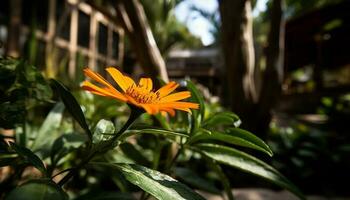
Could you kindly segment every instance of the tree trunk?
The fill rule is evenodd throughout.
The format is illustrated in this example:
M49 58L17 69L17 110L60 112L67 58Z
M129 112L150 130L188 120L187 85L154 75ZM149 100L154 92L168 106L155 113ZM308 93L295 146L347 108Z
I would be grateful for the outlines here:
M160 53L156 43L149 25L141 3L137 0L119 0L116 7L120 16L122 25L127 35L139 61L142 67L146 74L153 78L160 77L165 81L168 81L168 77L166 69L165 63Z
M19 41L20 35L21 19L22 1L20 0L13 0L11 1L10 2L10 13L8 29L8 33L6 53L7 56L18 58L20 55L20 46Z
M277 102L280 96L281 92L281 84L283 77L284 34L284 26L285 24L283 18L283 0L273 0L271 9L270 14L271 23L270 24L270 31L268 35L268 45L266 51L266 69L263 75L263 83L259 101L259 111L256 116L256 121L260 123L257 124L257 130L263 130L265 133L268 129L271 118L271 111Z
M235 113L236 113L242 118L244 128L251 129L251 115L253 111L256 99L256 93L254 85L254 61L255 63L254 53L252 25L251 0L219 0L219 4L222 26L222 45L226 70L226 79L228 92L226 97L229 101L227 103Z

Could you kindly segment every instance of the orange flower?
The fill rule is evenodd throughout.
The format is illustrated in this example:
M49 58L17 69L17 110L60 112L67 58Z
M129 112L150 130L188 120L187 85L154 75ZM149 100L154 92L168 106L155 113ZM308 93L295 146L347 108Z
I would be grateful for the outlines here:
M100 84L101 84L102 88L88 81L83 81L82 88L98 95L109 97L131 104L144 109L148 114L156 114L163 111L168 113L173 116L175 115L175 110L182 110L191 113L191 109L198 109L199 105L195 103L185 102L178 101L191 97L191 93L187 91L172 93L179 85L174 82L170 82L156 91L153 88L153 84L151 78L141 78L137 85L130 77L123 75L118 69L109 66L106 70L118 85L122 91L119 91L114 87L99 74L94 72L88 68L84 69L84 74Z

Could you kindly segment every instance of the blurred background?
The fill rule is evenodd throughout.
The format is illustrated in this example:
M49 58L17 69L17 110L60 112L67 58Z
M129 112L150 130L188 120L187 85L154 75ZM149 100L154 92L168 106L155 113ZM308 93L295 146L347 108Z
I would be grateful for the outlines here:
M146 75L154 78L159 77L165 80L180 80L189 77L199 84L206 99L213 104L220 103L240 116L242 120L242 127L254 133L268 142L276 155L268 161L309 195L319 195L327 197L342 196L350 196L349 186L345 184L350 178L350 135L348 125L350 121L350 28L350 0L109 0L0 0L0 56L7 56L24 59L39 68L46 77L55 77L74 89L85 79L81 70L87 66L105 75L104 67L115 66L136 78ZM231 169L223 169L232 177L232 186L237 187L274 187Z

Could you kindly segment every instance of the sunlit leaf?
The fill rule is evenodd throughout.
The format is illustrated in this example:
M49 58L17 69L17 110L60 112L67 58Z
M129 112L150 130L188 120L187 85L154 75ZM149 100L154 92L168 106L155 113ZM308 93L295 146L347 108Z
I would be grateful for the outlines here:
M109 120L101 119L97 124L94 131L93 138L93 142L96 143L101 141L108 138L106 138L106 133L109 134L113 134L115 130L114 124L110 121Z
M188 199L195 200L203 200L205 199L196 193L188 187L169 176L148 168L139 165L133 164L121 164L99 163L93 163L96 165L100 165L108 167L111 167L120 171L128 181L135 185L136 185L156 198L160 200L190 200Z
M241 151L231 148L225 146L210 144L200 144L196 146L201 153L210 158L220 163L228 165L238 169L263 178L292 192L301 198L304 198L303 194L299 190L296 186L295 186L286 178L275 169L269 165L262 161L256 158Z

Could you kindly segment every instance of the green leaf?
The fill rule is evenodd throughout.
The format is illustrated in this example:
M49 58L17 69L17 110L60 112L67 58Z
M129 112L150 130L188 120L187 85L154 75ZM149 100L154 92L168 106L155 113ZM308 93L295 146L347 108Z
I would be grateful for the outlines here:
M92 134L86 122L86 120L82 110L81 109L81 108L74 96L59 82L53 79L51 79L53 85L60 96L64 104L69 112L79 124L85 131L85 132L89 138L90 142L92 141Z
M212 116L211 116L203 122L202 127L206 127L210 128L211 127L215 127L219 125L226 125L238 127L239 126L241 122L239 117L235 114L231 112L219 112L221 113L217 113Z
M150 166L150 162L139 150L135 148L135 146L127 142L123 143L119 146L123 152L126 156L134 161L139 164L146 166Z
M198 129L201 123L204 118L205 110L205 105L203 97L196 87L194 83L192 81L188 80L186 82L186 87L188 88L191 93L191 101L194 102L199 103L199 111L194 109L192 111L192 116L191 114L192 119L191 124L191 132L194 130Z
M32 165L44 174L47 175L47 172L43 162L42 163L41 159L30 150L29 149L18 145L14 143L10 142L11 149L12 148L17 152L19 156L23 157L24 158Z
M45 146L46 147L51 146L55 138L54 137L51 133L55 130L59 128L62 120L64 108L64 104L60 103L59 101L52 109L47 116L39 130L39 131L36 137L32 146L32 148L34 151L41 148Z
M94 163L94 164L106 166L114 168L119 170L124 176L128 181L135 185L136 185L156 198L160 200L182 200L180 199L187 200L189 199L194 200L203 200L205 199L196 193L188 187L167 175L163 174L159 172L139 165L133 164L120 164L98 163Z
M127 193L116 192L104 191L98 192L92 191L77 198L74 200L135 200L135 199L131 194Z
M112 134L114 133L115 129L114 125L111 121L103 119L101 119L97 124L94 131L93 138L93 142L96 143L97 143L106 139L107 139L105 133Z
M11 191L6 198L6 200L19 200L17 199L26 200L34 200L32 199L39 200L64 200L68 199L68 196L64 193L60 187L53 182L48 180L37 180L33 181L30 181L26 183L25 183Z
M230 181L226 175L224 173L221 166L214 160L209 159L211 158L206 158L207 162L208 160L209 165L213 170L219 177L221 183L227 196L229 200L233 200L235 199L233 195L232 188L230 182Z
M262 140L253 134L249 132L242 129L236 128L229 128L224 133L216 131L211 131L212 134L198 134L192 137L190 141L190 143L206 142L207 143L211 141L209 140L225 142L227 143L245 147L251 148L265 153L270 156L274 155L273 154L273 153L269 146Z
M121 135L120 140L123 140L132 135L137 134L152 134L157 135L174 136L189 137L188 135L181 133L167 130L159 129L142 129L138 130L129 130L125 132Z
M63 135L56 139L52 146L50 154L52 163L55 164L60 160L60 159L81 146L87 141L87 137L85 135L73 133L71 133Z
M263 178L292 192L301 198L304 198L303 194L299 190L296 186L295 186L286 178L275 169L271 166L260 160L252 156L238 150L231 148L219 145L209 144L200 144L195 147L198 148L199 152L212 159L220 163L228 165L238 169L249 173Z
M175 170L175 175L185 182L186 183L196 188L209 192L217 194L221 194L220 190L217 189L214 184L206 179L203 178L193 171L189 169L180 167L176 167Z
M199 103L199 112L203 120L205 109L204 99L203 96L202 97L201 92L198 90L193 82L189 80L187 80L186 83L187 84L186 86L190 91L192 95L191 100L192 98L193 102Z

